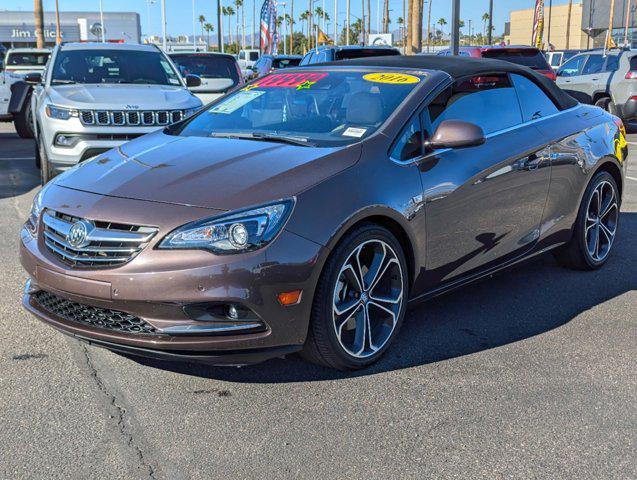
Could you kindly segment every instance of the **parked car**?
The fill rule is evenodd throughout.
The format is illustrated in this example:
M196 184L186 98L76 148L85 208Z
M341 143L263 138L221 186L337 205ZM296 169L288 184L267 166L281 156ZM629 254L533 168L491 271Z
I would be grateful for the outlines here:
M30 106L30 87L18 89L15 95L13 95L16 86L23 84L25 75L43 71L50 55L50 50L44 49L37 49L21 48L7 50L3 56L0 68L0 121L5 122L13 121L16 131L21 138L33 138L33 132Z
M244 77L250 76L250 68L253 67L260 57L260 49L244 49L239 51L237 58L239 66Z
M620 206L627 166L625 133L621 120L597 108L579 104L544 76L512 63L482 59L408 56L352 60L275 72L220 99L191 118L109 151L51 181L37 196L21 234L20 259L29 277L23 299L24 307L49 325L92 344L135 355L233 365L251 363L297 351L310 361L344 370L363 368L380 359L398 334L408 304L435 296L549 250L566 266L587 270L599 269L608 259L618 232Z
M572 58L560 67L557 72L557 84L583 102L593 104L627 121L637 120L637 51L613 49L609 51L597 50L589 51L578 55Z
M546 52L545 55L550 66L555 70L568 60L582 51L583 50L574 50L570 50L554 51Z
M22 48L17 48L13 49L9 49L5 54L4 65L5 71L15 73L22 73L39 72L43 71L51 53L50 49Z
M201 78L201 85L191 88L191 91L206 104L223 95L233 88L244 83L243 76L236 60L232 55L217 53L173 53L169 56L177 66L182 76L195 75Z
M33 73L31 81L38 82L31 99L36 143L36 165L40 168L42 184L58 173L127 141L188 117L201 107L202 102L186 88L200 85L199 77L188 75L183 79L165 54L157 47L149 45L88 43L66 43L55 47L44 79Z
M305 65L343 60L357 58L384 56L395 56L400 55L400 51L396 48L384 46L329 46L321 46L310 51L302 58L300 65Z
M300 55L263 55L250 70L252 75L248 75L250 79L261 77L276 70L283 68L288 68L298 66L302 58Z
M488 58L501 60L528 67L534 70L552 80L555 80L555 73L549 64L543 53L538 49L533 47L523 46L465 46L460 48L460 56L468 56L478 58ZM440 50L437 55L442 56L451 56L451 49Z

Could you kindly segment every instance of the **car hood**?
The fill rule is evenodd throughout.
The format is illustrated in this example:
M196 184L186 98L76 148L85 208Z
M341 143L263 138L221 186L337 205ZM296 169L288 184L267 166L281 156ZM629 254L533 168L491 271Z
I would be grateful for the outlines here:
M160 131L132 141L62 175L55 180L55 184L68 188L109 196L226 210L231 210L292 196L353 165L358 161L361 149L359 145L336 148L315 148L260 141L218 138L170 136Z
M57 105L73 108L89 108L95 110L101 109L116 110L156 110L190 108L198 106L202 103L185 88L180 86L139 85L105 84L77 84L75 85L55 85L47 88L47 93L51 102Z

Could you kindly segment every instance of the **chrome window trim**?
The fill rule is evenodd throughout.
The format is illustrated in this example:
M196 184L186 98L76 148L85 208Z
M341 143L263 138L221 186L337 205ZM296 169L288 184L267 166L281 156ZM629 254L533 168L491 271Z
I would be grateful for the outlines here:
M489 139L512 131L516 129L535 124L558 116L567 113L571 113L583 107L581 104L577 104L577 105L550 115L536 119L523 122L514 126L492 132L489 134L485 135L485 139ZM413 158L406 161L400 161L390 156L390 160L394 163L398 165L404 166L418 163L432 156L448 152L453 149L447 148L432 151L422 156Z

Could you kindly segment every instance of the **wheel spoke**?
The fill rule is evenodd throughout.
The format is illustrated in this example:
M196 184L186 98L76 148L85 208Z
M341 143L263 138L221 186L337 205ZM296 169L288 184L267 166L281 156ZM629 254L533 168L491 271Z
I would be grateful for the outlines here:
M356 309L350 311L345 317L345 318L341 319L339 324L337 328L338 332L338 335L341 336L343 327L347 324L350 319L360 312L360 304L358 304Z
M375 252L371 265L370 264L369 269L363 278L363 284L365 288L371 290L378 280L384 271L383 265L386 257L386 248L384 244L382 244L382 252Z
M601 216L600 214L600 219L602 219L606 217L606 216L617 208L617 204L613 201L612 201L607 204L603 210Z
M607 226L600 222L600 229L601 231L607 239L608 243L611 244L615 233L610 230Z
M377 302L389 304L395 304L399 303L402 299L402 291L397 293L399 294L394 298L386 296L379 296L371 295L371 293L369 298L375 302Z
M350 287L357 289L359 293L363 291L362 283L357 273L355 268L350 264L346 265L342 271L342 274L346 277L347 283L348 281Z
M356 298L349 300L344 300L337 304L335 300L334 305L334 310L337 315L342 315L349 312L353 309L360 304L358 299Z
M374 306L384 311L392 316L392 319L395 324L396 319L396 315L393 310L390 309L386 307L375 301L370 301L369 304Z
M374 344L372 337L372 333L371 316L369 310L369 306L365 307L366 324L368 344L372 352L376 352L382 345L378 346Z
M353 346L354 354L357 355L361 355L365 351L367 335L368 317L366 313L366 309L363 308L358 311L356 317L355 337Z
M369 289L371 297L371 295L379 283L380 281L385 275L388 269L392 264L397 264L398 266L398 262L395 258L391 258L386 264L380 273L376 278L373 284L372 283Z
M597 208L596 213L598 217L601 211L603 184L601 184L596 190L596 206Z

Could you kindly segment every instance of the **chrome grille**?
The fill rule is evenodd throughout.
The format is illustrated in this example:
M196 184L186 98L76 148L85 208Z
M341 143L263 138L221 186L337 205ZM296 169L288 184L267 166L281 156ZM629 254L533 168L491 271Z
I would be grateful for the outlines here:
M88 221L59 212L51 210L45 210L42 219L44 227L44 241L47 248L65 263L73 267L94 268L115 267L126 263L135 257L144 248L157 232L156 228L119 224L97 221ZM81 222L89 225L85 241L78 247L72 246L69 237L72 225Z
M184 118L184 110L169 110L153 111L149 110L139 111L109 110L101 110L97 111L89 110L81 110L79 117L83 125L110 126L163 126L180 121Z

